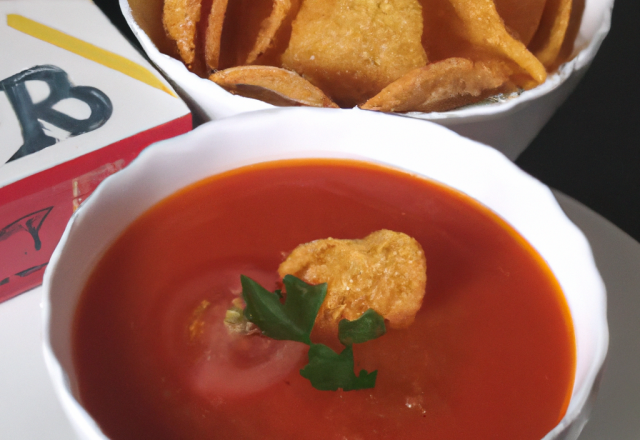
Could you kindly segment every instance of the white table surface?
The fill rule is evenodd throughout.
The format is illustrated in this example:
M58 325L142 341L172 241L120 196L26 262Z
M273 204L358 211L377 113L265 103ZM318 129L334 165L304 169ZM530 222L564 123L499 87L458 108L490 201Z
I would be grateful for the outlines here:
M607 287L609 310L608 314L611 337L608 360L595 409L579 440L640 440L640 245L609 222L563 194L556 193L558 199L567 214L583 231L591 243L597 264ZM0 305L0 440L72 440L76 438L55 396L46 371L41 350L41 304L42 288L38 287Z

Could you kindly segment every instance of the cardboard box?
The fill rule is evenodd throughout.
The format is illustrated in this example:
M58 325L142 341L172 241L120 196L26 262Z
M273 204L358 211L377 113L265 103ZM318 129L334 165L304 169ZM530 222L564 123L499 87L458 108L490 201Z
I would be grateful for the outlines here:
M44 269L71 215L104 178L123 168L151 143L183 133L192 128L191 113L169 85L117 30L94 4L86 0L4 1L0 2L0 302L41 283Z

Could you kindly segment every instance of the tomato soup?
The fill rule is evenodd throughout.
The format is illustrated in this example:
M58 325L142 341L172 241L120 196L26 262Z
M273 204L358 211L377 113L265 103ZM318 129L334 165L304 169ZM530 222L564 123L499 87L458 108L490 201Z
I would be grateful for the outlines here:
M226 172L193 185L159 203L130 225L101 259L85 287L74 321L73 346L81 402L111 439L303 439L307 440L438 439L540 439L562 419L568 405L574 380L576 353L570 314L560 288L545 262L510 226L474 200L443 185L399 171L357 161L308 159L271 162ZM391 330L378 339L354 346L355 369L378 370L376 388L349 392L316 390L298 372L307 362L306 346L297 342L271 340L264 337L230 336L221 321L240 288L240 274L248 275L272 291L278 284L276 270L286 254L300 244L321 238L361 238L381 228L410 234L423 246L427 261L427 287L422 307L409 329ZM206 313L205 328L193 329L197 314ZM204 312L198 308L204 301L209 305ZM193 339L195 329L205 336Z

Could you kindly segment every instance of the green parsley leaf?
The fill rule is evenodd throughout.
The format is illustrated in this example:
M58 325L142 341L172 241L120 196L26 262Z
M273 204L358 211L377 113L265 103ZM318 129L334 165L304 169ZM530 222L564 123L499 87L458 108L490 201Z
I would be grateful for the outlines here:
M308 352L309 364L300 370L300 374L311 382L312 386L319 390L329 390L334 391L341 388L345 391L373 388L375 385L377 370L369 373L363 369L357 377L354 372L354 360L352 347L349 345L339 354L323 344L312 344Z
M384 322L384 318L372 309L368 309L360 318L350 321L346 319L342 319L339 323L339 340L344 346L349 346L355 343L362 343L380 337L386 333L386 328Z
M339 354L324 344L311 344L310 335L316 318L327 292L327 284L311 285L291 275L287 275L283 278L286 294L284 301L281 291L270 292L248 277L241 275L242 292L245 303L244 317L259 327L263 334L274 339L298 341L311 346L308 353L309 363L299 373L309 380L317 390L333 390L342 389L346 391L374 388L378 371L368 372L362 369L357 377L354 371L354 361L352 344L365 342L383 335L386 331L383 318L371 308L355 321L342 320L339 324L339 339L347 347Z
M279 340L289 340L302 342L311 346L310 335L318 312L325 298L327 290L326 283L317 285L311 285L291 275L286 275L283 279L286 292L286 298L283 304L280 295L270 292L248 277L241 275L241 282L243 291L242 295L246 305L244 314L247 319L257 325L266 336Z

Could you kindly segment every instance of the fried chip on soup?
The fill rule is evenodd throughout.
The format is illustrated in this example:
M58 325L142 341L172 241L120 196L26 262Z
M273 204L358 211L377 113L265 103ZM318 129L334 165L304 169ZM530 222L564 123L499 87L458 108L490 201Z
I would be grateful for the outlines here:
M446 111L479 101L498 92L504 86L508 83L511 70L505 62L494 60L472 62L462 58L449 58L412 71L388 86L360 107L364 109L391 112L399 112L418 111L423 112Z
M547 0L547 2L538 31L531 43L531 50L544 66L551 67L555 62L561 50L569 24L571 16L572 4L572 0Z
M253 64L260 56L264 54L273 43L276 35L283 23L283 22L291 10L292 6L291 0L274 0L272 13L261 23L259 34L254 46L251 50L247 57L245 64Z
M296 73L280 68L269 66L241 66L218 71L208 78L232 93L256 99L261 99L276 105L301 105L319 107L338 107L322 91Z
M228 0L212 0L211 9L208 17L208 21L205 36L205 58L207 66L213 70L217 69L219 64L222 31L226 12L228 4Z
M453 6L456 12L465 24L465 33L471 43L491 50L500 55L512 60L524 70L534 81L533 85L541 84L546 78L546 69L538 59L528 50L524 44L510 35L497 11L493 0L449 0Z
M320 88L341 107L350 107L363 102L376 94L383 88L409 71L426 64L427 57L421 42L423 26L422 10L418 0L305 0L293 24L289 45L282 57L282 67L296 71Z
M190 65L194 62L195 56L196 42L197 24L200 19L201 7L201 0L165 0L163 7L163 25L169 38L175 41L177 46L178 52L184 63Z
M293 251L279 267L278 272L281 277L291 274L311 284L327 283L327 295L316 319L314 331L323 336L337 335L338 322L342 319L353 320L359 318L370 307L384 317L391 328L406 328L414 321L415 315L421 306L426 286L426 259L421 246L416 240L403 233L386 230L379 230L362 239L350 240L327 238L300 245Z

